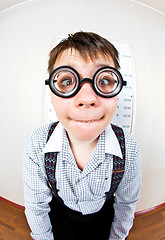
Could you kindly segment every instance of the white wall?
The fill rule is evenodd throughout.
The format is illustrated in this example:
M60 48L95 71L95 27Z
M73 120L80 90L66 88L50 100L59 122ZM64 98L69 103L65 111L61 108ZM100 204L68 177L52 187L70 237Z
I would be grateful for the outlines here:
M104 37L129 43L132 44L135 63L136 83L136 93L134 111L134 122L133 131L135 136L140 142L142 147L143 161L142 167L143 177L143 183L141 195L141 200L137 206L137 211L147 209L164 202L165 200L165 191L162 187L162 182L165 182L165 162L164 151L165 141L164 137L165 129L164 121L165 115L164 103L165 75L164 59L165 53L165 33L164 29L165 23L165 15L159 13L143 6L132 2L128 0L104 0L100 1L90 0L83 0L79 1L73 0L48 0L34 0L0 13L0 79L1 84L0 105L1 118L0 131L1 162L0 175L0 193L4 197L19 204L23 205L22 160L25 135L30 131L46 122L46 111L45 100L47 92L44 85L44 81L47 76L47 67L48 53L52 44L52 39L57 36L80 30L89 31L93 31L104 36Z

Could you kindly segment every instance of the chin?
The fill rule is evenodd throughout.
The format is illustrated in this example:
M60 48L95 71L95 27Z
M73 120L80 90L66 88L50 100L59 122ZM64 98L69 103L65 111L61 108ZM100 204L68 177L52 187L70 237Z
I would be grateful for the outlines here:
M87 141L91 142L96 140L96 138L97 140L100 134L101 134L102 130L98 131L98 129L94 130L89 129L87 130L82 129L77 131L76 131L74 135L74 139L75 138L80 141Z
M74 121L70 121L68 125L67 123L67 127L65 124L63 125L65 129L66 129L69 134L70 138L72 138L76 139L80 141L92 141L96 140L103 131L104 131L108 124L107 121L100 120L98 121L90 122Z

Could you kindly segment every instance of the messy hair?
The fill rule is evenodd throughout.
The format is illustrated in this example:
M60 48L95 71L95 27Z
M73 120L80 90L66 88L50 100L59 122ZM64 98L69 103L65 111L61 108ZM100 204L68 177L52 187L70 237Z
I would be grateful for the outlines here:
M102 37L97 34L90 32L85 32L81 31L73 34L68 34L68 38L62 40L57 46L52 49L49 55L48 69L49 75L54 69L54 65L59 55L68 49L73 49L79 52L79 54L86 60L89 56L92 60L97 57L97 55L100 54L104 57L111 57L114 63L115 67L115 68L119 69L120 68L119 61L119 55L117 50L109 41Z

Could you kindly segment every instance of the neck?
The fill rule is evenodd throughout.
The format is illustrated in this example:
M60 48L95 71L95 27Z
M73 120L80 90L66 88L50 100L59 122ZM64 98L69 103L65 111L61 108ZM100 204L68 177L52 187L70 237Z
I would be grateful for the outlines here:
M85 141L74 139L73 139L68 136L69 138L70 146L76 162L79 169L83 170L91 156L97 144L98 140L98 138L92 141Z

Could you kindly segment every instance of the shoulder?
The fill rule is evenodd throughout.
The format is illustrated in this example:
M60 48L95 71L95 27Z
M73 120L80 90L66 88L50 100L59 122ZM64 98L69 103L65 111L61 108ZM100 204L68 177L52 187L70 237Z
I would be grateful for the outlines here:
M27 134L27 138L36 139L45 139L45 138L47 135L50 128L52 124L51 122L50 124L46 124L37 128L36 129L32 131Z
M52 123L48 124L47 124L40 127L28 133L26 137L25 148L26 150L27 148L30 154L31 151L31 153L35 151L35 152L42 151L42 150L45 146L47 139L49 130L52 124Z
M126 170L127 174L129 171L132 175L134 171L138 174L139 172L140 174L141 162L141 149L139 141L135 138L133 134L125 130L122 131L124 131L125 141L126 156L125 161L126 159Z
M126 143L128 144L132 144L130 143L135 144L139 144L139 143L135 136L130 132L124 129L123 130L124 134Z
M124 133L125 147L128 149L133 148L138 146L140 145L138 141L134 136L132 133L127 130L126 130L119 126L111 124L113 129L117 134L118 135L120 136L120 133L121 135L121 137ZM123 130L123 134L122 135L121 132L122 133Z

